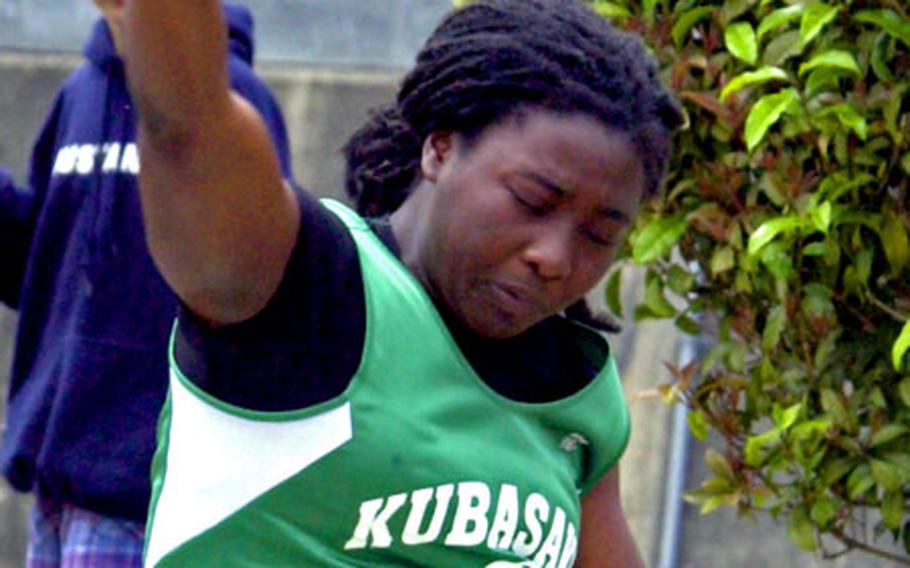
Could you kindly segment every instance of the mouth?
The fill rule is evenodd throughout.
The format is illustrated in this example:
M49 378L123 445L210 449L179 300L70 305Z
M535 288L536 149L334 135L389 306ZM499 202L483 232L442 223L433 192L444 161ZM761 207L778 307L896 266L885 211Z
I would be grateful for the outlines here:
M529 315L540 310L541 303L536 298L535 294L523 287L511 283L494 281L490 285L497 307L506 312L516 316Z

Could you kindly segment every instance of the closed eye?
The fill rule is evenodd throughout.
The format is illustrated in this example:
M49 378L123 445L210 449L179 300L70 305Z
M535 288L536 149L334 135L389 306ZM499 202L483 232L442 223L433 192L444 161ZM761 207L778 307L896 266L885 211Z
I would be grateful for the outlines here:
M552 207L552 205L531 197L520 191L509 187L509 191L517 203L532 214L537 215L542 215L548 212Z
M610 247L615 245L615 240L613 236L604 236L604 235L588 231L587 230L584 234L587 239L591 242L599 246Z

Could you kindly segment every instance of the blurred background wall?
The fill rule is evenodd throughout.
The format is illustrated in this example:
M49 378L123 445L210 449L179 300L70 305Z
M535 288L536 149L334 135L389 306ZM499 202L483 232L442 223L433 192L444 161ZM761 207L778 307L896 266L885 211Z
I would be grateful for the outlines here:
M282 105L291 139L294 171L302 185L321 195L341 196L343 165L337 150L366 117L368 109L389 100L418 47L450 3L446 0L251 0L246 3L256 15L257 69ZM631 407L633 427L632 439L622 466L623 500L634 532L649 567L735 567L888 566L867 557L854 556L840 562L825 562L796 552L786 539L786 530L769 519L734 520L735 514L727 511L705 518L681 502L675 489L689 486L700 476L703 448L692 443L682 425L686 417L655 399L641 396L668 376L662 364L691 356L691 344L680 349L679 334L668 324L625 321L624 331L612 339ZM80 61L79 49L97 13L89 0L0 0L0 163L11 168L23 184L31 144L60 84ZM29 498L13 494L0 480L0 568L22 566ZM14 338L15 313L0 305L0 419L3 415L11 345ZM629 313L641 287L640 275L628 273L624 283L624 301Z

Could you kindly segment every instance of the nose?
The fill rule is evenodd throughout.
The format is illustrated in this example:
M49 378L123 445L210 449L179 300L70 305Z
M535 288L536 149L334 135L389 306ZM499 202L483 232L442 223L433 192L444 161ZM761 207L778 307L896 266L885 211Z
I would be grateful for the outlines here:
M536 235L528 244L524 250L523 256L525 260L539 276L545 280L556 280L568 277L572 271L574 252L574 245L570 231L551 228Z

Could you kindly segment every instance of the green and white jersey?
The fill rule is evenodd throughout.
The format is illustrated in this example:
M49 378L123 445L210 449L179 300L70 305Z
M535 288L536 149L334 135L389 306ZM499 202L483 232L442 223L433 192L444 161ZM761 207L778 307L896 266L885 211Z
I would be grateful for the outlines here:
M357 215L339 203L327 203L350 229L359 252L366 299L366 332L361 364L343 395L325 403L292 412L256 412L228 405L201 391L176 368L172 341L170 393L159 423L159 446L153 466L153 495L147 534L146 565L162 567L402 566L463 567L569 567L575 562L580 524L580 496L616 463L628 440L629 420L614 362L602 336L580 327L584 350L602 371L586 388L564 399L546 403L519 403L493 392L466 362L426 292Z

